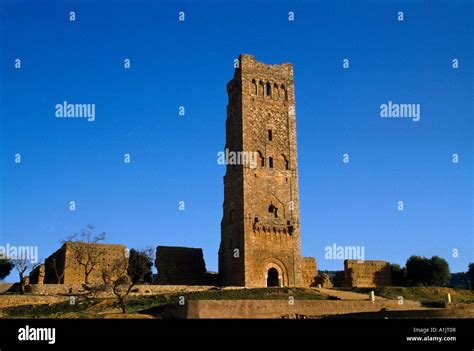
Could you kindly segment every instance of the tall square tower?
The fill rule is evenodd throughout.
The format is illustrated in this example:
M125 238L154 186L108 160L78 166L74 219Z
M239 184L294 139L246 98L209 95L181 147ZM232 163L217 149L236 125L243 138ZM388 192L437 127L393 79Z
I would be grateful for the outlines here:
M241 55L233 77L227 85L228 98L226 128L226 150L254 155L257 161L236 165L227 165L224 181L224 194L223 215L221 223L221 242L219 252L219 272L223 285L254 287L279 286L302 286L302 266L300 232L295 107L293 68L291 64L268 65L258 61L251 55Z

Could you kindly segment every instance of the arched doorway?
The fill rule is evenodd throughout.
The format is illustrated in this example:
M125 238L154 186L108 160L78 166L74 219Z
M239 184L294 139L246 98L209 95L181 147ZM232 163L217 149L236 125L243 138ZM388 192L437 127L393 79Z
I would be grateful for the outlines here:
M277 269L272 267L272 268L269 269L267 273L267 287L279 287L280 285L280 281L279 274Z

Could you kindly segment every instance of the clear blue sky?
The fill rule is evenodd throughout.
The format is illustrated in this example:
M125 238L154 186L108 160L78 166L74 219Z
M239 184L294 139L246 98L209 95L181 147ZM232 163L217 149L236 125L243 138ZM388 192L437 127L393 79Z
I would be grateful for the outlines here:
M324 260L324 248L331 244L365 246L365 259L382 259L402 265L411 254L446 257L453 272L464 271L473 259L473 47L473 1L360 1L313 2L305 1L231 2L80 1L0 1L0 95L1 99L0 172L0 245L39 245L39 257L44 259L60 246L58 241L90 224L107 233L109 243L121 243L134 248L162 245L203 247L208 270L216 271L222 211L224 167L217 164L217 154L225 144L226 84L233 75L233 60L241 53L252 54L265 63L294 63L300 183L302 255L316 257L320 269L343 269L343 261ZM421 121L379 118L379 105L388 101L421 104ZM56 103L96 103L96 121L54 118ZM123 69L123 59L131 58L131 70ZM342 59L350 58L350 70L342 69ZM123 153L131 153L131 164L123 164ZM185 10L186 22L178 22L178 11ZM75 213L68 210L71 199L78 203ZM22 59L22 69L14 69L14 59ZM22 154L22 164L14 164L14 154ZM459 153L459 164L451 163L451 154ZM405 21L397 22L397 11L404 11ZM343 153L350 154L350 164L342 164ZM181 104L187 110L184 118L177 115ZM400 199L406 204L403 213L396 209ZM288 11L295 11L295 22L288 22ZM70 10L76 11L76 22L69 22ZM451 68L453 58L459 59L459 70ZM178 211L178 201L185 201L186 211ZM458 258L452 258L452 249L459 249Z

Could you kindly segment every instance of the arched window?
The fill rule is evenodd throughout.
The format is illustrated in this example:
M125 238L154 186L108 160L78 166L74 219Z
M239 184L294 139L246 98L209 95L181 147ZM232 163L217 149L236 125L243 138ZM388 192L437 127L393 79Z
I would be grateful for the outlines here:
M271 85L268 81L265 86L265 96L271 96Z
M278 218L278 208L272 204L270 204L268 208L268 212L273 214L275 218Z
M287 92L285 87L286 86L282 84L281 87L281 97L283 100L287 100Z
M275 83L273 87L272 96L273 98L278 100L280 96L279 95L279 89L277 84Z
M284 154L282 154L278 156L278 160L277 161L278 165L278 169L290 170L289 169L289 164L288 160Z
M261 80L259 83L259 94L257 95L262 96L264 96L265 92L265 87L263 82Z
M268 140L271 141L272 141L273 137L273 133L271 129L268 129Z
M269 163L269 168L273 168L273 157L269 157L269 161L268 159Z
M257 154L260 166L263 167L265 167L265 159L262 152L258 150L257 149Z
M254 78L252 81L251 88L252 86L251 91L251 93L255 95L258 95L258 89L257 84Z

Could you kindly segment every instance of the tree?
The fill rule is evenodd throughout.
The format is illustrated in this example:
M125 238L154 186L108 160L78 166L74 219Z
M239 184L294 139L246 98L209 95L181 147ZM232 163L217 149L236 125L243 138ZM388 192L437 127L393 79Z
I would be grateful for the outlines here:
M140 259L132 259L133 267L129 267L129 256L125 252L123 256L117 259L108 266L103 268L102 276L105 284L111 287L114 294L117 298L121 308L122 313L126 313L126 304L130 293L134 286L139 282L141 277L144 277L149 270L149 262L152 258L147 250L142 251L135 251L135 257ZM129 277L129 268L132 273Z
M451 275L448 262L444 259L438 256L433 256L430 260L431 271L431 275L429 285L434 286L446 286L449 282Z
M2 280L9 275L12 269L13 269L13 265L11 261L5 258L0 258L0 280Z
M149 248L141 251L134 250L136 249L131 249L129 254L128 269L128 274L134 283L152 283L152 271L151 269L153 265L153 249Z
M409 285L427 285L430 277L430 267L428 258L413 255L407 260L406 264L407 280Z
M468 274L470 282L471 289L473 289L474 291L474 261L473 263L469 263L468 268Z
M20 294L24 294L25 292L26 278L26 273L31 270L32 270L36 267L35 266L30 259L24 257L13 259L11 261L13 265L18 272L20 281L19 280L20 286Z
M73 257L79 265L83 267L84 270L85 284L89 284L89 276L96 267L103 260L104 250L97 244L102 241L105 240L106 236L105 232L94 234L95 227L92 225L87 225L85 229L83 229L79 235L75 233L69 237L64 243L69 242Z
M405 281L406 270L405 268L401 268L400 265L396 264L391 264L390 269L391 267L391 277L392 285L397 286L404 286L406 282Z
M438 256L434 256L430 259L418 256L412 256L407 260L406 267L406 277L409 285L443 286L445 286L449 281L451 275L447 261Z
M66 268L66 265L63 266L65 267L61 270L58 270L58 266L56 258L53 258L51 262L51 265L57 281L56 282L57 284L61 284L62 280L63 280Z

